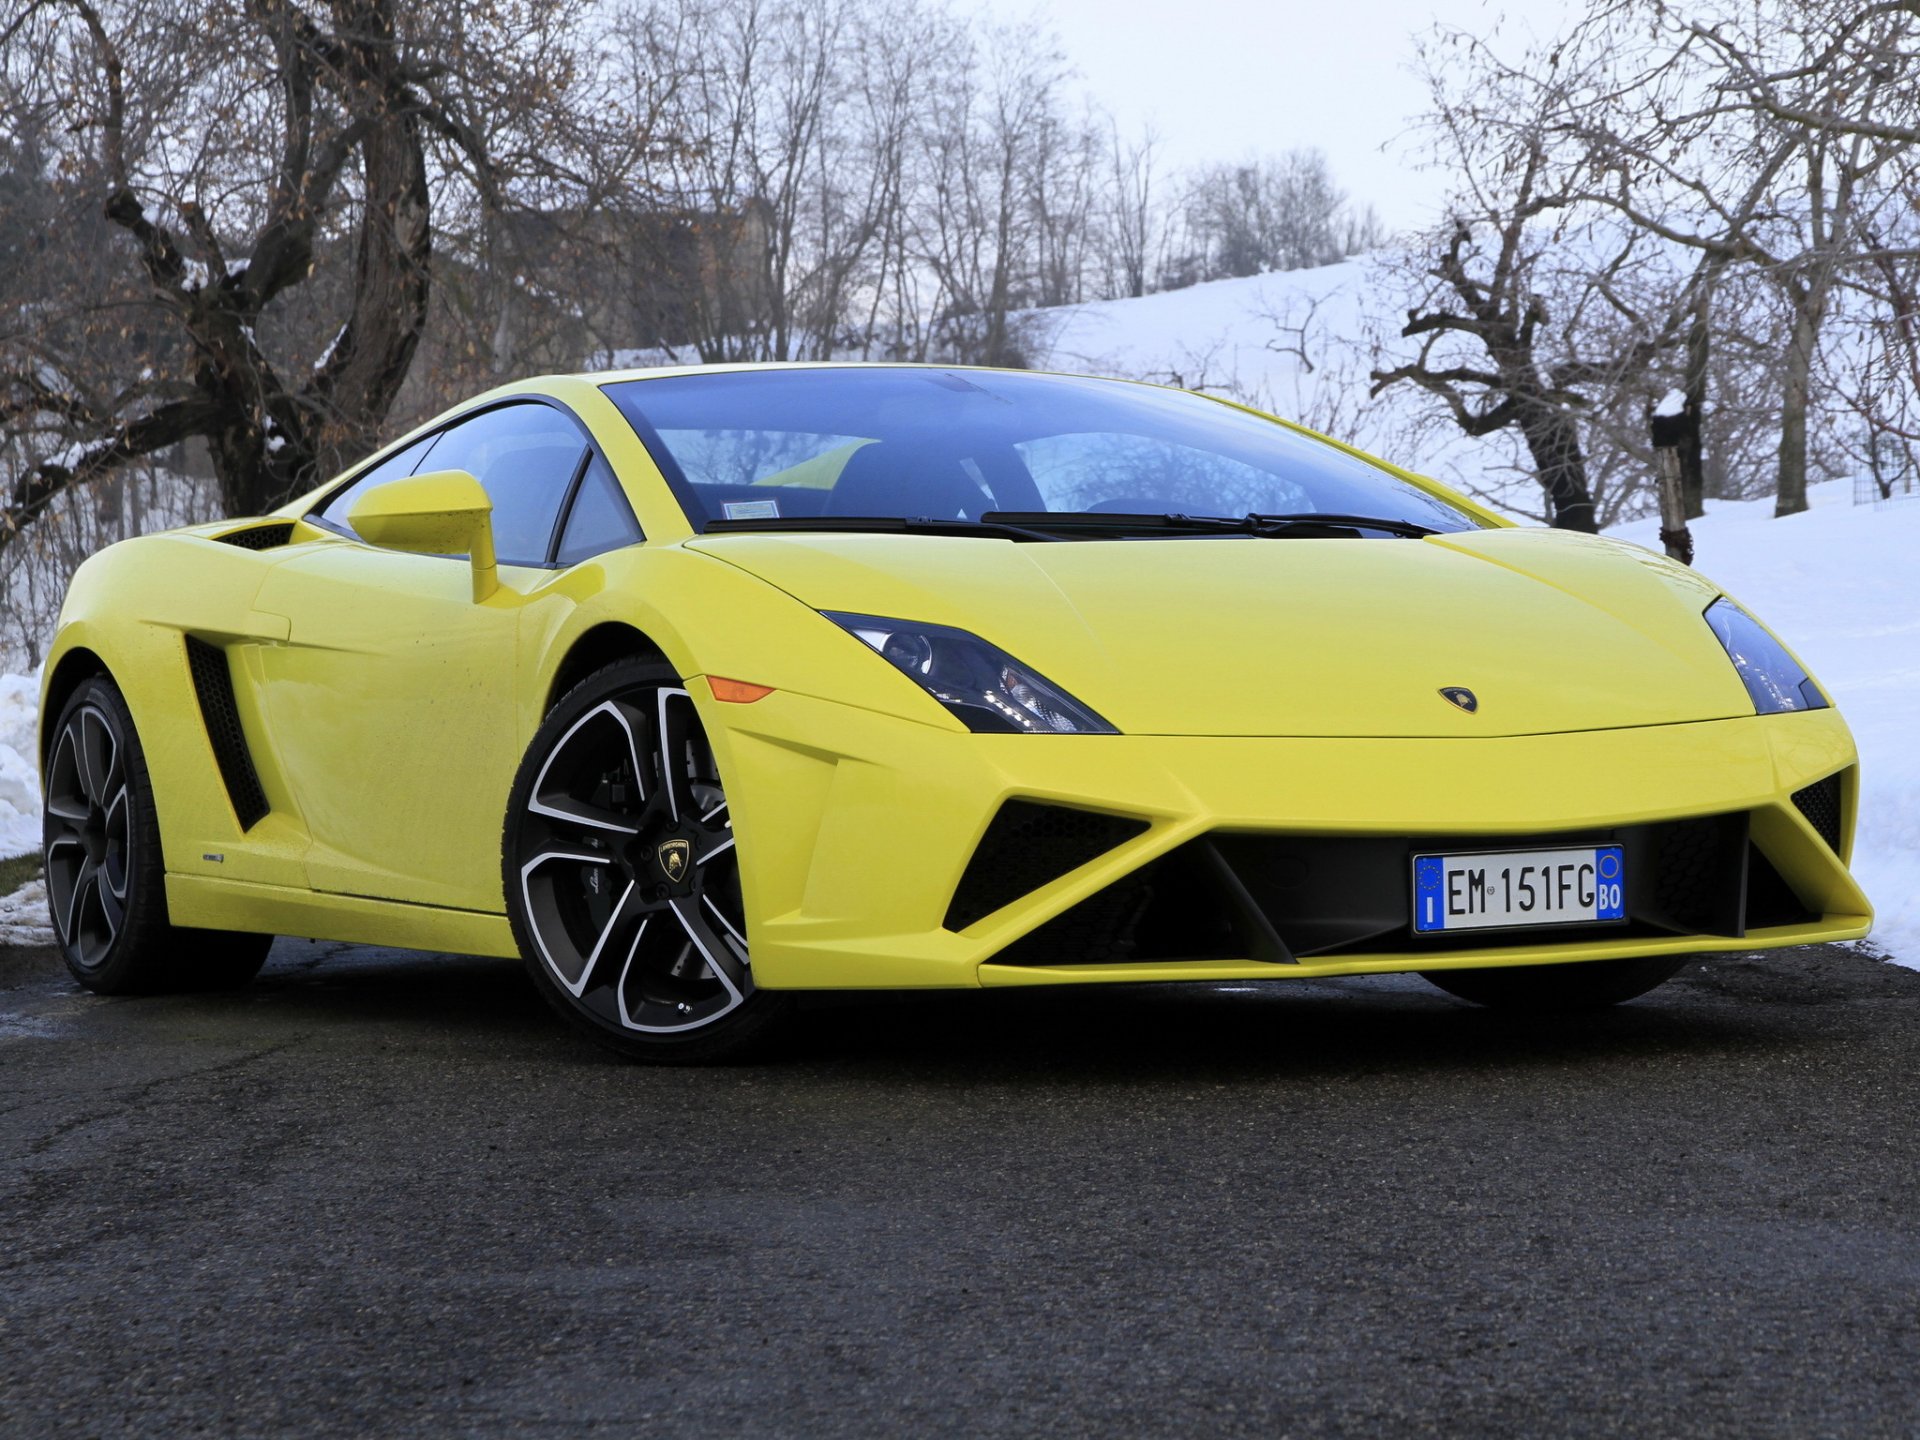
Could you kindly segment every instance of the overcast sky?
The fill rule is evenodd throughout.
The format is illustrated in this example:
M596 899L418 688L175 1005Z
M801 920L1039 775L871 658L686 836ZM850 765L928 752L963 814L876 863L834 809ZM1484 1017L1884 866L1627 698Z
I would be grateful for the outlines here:
M1340 183L1357 199L1372 202L1390 227L1417 223L1440 197L1441 179L1411 168L1401 137L1424 100L1410 72L1414 37L1439 21L1484 34L1505 14L1526 14L1528 21L1504 21L1503 32L1512 35L1518 23L1547 29L1579 6L1568 0L1069 0L990 0L1009 19L1034 14L1053 26L1092 94L1129 129L1151 119L1160 133L1168 162L1177 165L1312 145L1324 150Z

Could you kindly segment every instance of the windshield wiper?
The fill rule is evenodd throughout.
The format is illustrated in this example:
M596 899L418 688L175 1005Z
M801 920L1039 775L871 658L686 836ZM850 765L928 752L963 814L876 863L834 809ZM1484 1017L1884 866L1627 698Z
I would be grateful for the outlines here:
M1026 542L1060 542L1068 537L1042 530L1023 527L992 516L979 520L878 516L791 516L777 517L707 520L702 533L711 534L788 531L797 532L890 533L942 535L975 538L995 538Z
M1414 539L1438 533L1435 529L1404 520L1339 513L1305 512L1282 514L1252 513L1239 518L1173 513L1070 512L1027 512L991 511L982 516L983 521L1043 531L1214 534L1271 537L1321 530L1369 529Z
M1440 533L1437 529L1414 522L1392 518L1329 512L1297 512L1281 514L1251 513L1242 522L1257 533L1294 527L1316 527L1371 529L1409 538L1419 538Z
M1212 516L1199 516L1171 513L1079 512L1035 512L989 511L982 516L984 522L1013 525L1028 529L1067 532L1100 532L1249 533L1244 521Z

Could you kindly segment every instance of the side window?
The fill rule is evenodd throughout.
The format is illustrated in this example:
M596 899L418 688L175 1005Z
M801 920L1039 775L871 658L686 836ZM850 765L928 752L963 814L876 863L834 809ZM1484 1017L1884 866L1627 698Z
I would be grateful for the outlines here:
M644 537L608 463L597 453L589 464L566 520L556 560L563 565L574 564L598 554L638 542Z
M430 436L417 441L374 465L337 493L311 517L352 533L348 517L353 506L364 492L376 486L411 475L437 437Z
M545 564L560 507L587 448L579 430L563 412L542 403L521 403L490 410L445 430L420 466L420 471L463 470L473 474L491 498L494 541L499 562L510 564Z

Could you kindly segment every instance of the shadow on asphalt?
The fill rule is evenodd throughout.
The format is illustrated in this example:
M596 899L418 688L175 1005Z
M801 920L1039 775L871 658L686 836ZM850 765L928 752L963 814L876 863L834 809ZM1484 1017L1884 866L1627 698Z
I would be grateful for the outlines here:
M1081 986L1011 991L837 993L807 996L778 1045L756 1063L762 1068L960 1080L1131 1081L1203 1077L1215 1080L1329 1077L1618 1063L1622 1058L1767 1052L1804 1044L1803 1031L1767 1001L1844 1002L1888 984L1920 985L1920 978L1847 952L1808 951L1799 967L1777 956L1733 956L1695 967L1643 999L1605 1011L1564 1017L1526 1017L1493 1013L1450 998L1411 975L1210 985ZM325 1045L329 1027L342 1036L375 1022L388 1043L458 1037L462 1049L491 1045L551 1064L626 1065L553 1016L515 962L344 947L291 946L283 941L255 987L237 994L111 1003L193 1008L205 1018L243 1026L262 1044L294 1036Z

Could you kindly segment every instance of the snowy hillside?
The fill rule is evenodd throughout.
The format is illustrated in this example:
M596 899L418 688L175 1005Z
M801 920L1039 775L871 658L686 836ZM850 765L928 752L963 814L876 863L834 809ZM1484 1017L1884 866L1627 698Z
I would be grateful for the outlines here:
M1034 364L1040 368L1141 379L1215 394L1278 414L1497 503L1500 492L1510 487L1521 503L1535 504L1539 487L1516 467L1516 437L1508 431L1475 441L1437 418L1432 398L1406 385L1369 397L1370 335L1378 333L1389 351L1400 346L1376 260L1363 256L1323 267L1216 281L1141 297L1027 312L1022 319L1034 337Z

